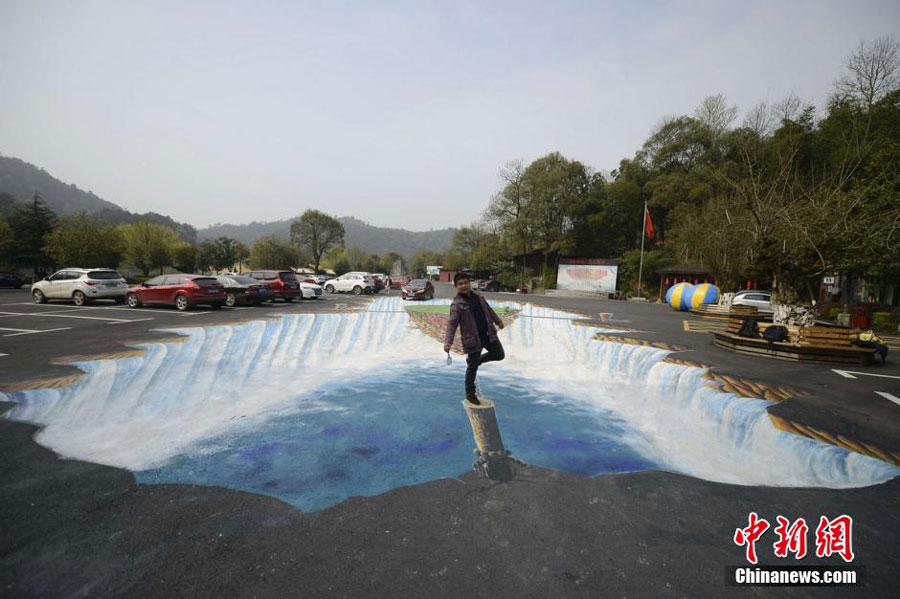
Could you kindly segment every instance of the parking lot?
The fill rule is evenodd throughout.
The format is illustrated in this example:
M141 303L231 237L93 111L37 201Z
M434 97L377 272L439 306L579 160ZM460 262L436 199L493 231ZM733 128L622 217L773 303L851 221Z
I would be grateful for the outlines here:
M15 290L0 290L0 380L4 385L37 378L49 378L71 374L70 368L54 363L71 356L107 353L126 350L127 343L153 340L160 337L159 330L173 327L198 326L240 322L292 313L328 312L355 310L370 301L372 297L347 294L325 295L315 300L296 300L291 303L277 302L255 306L224 308L214 311L202 305L182 313L170 306L132 308L109 301L99 301L79 308L69 301L52 301L46 304L34 304L27 288Z

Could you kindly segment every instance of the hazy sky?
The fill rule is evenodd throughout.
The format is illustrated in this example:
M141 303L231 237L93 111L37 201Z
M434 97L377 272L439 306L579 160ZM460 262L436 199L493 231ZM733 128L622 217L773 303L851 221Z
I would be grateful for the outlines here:
M133 211L157 211L198 226L287 218L313 206L338 216L353 215L377 225L421 229L457 226L477 218L499 185L498 169L510 159L532 160L554 150L601 170L614 169L621 158L631 156L663 116L690 113L705 95L723 93L743 111L760 100L776 101L791 92L821 106L847 57L861 40L899 32L899 1L655 2L440 1L384 2L64 1L0 0L0 154L17 157Z

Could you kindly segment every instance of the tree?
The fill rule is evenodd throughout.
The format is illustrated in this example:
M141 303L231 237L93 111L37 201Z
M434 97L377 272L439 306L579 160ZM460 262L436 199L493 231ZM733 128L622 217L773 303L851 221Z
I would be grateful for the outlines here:
M532 162L525 170L523 177L527 191L526 211L533 225L536 240L544 250L544 271L553 266L549 262L550 253L570 251L574 248L573 240L570 236L574 226L575 218L587 196L589 188L589 175L586 168L580 162L568 160L558 152L554 152Z
M875 103L900 86L900 45L893 37L879 37L868 45L862 40L857 49L847 60L846 68L848 72L834 84L838 95L859 103L864 109L869 110Z
M180 272L185 273L192 273L197 269L198 253L198 249L195 245L184 242L174 248L172 258L174 268Z
M485 211L485 220L493 225L503 236L507 237L514 252L518 252L522 259L518 285L521 285L526 277L526 255L531 249L534 237L534 222L528 208L529 194L525 177L525 167L521 161L510 161L502 168L499 174L504 186L502 190L493 196L488 207Z
M12 246L13 240L14 239L12 227L0 216L0 263L6 263L9 259L9 251Z
M142 272L143 276L149 276L152 269L159 269L161 275L164 267L173 263L174 250L183 243L175 231L162 225L143 220L119 227L125 239L125 257L126 261Z
M291 225L291 241L310 255L313 261L315 270L318 271L324 254L332 247L344 244L345 231L342 223L336 219L318 210L307 210L296 220Z
M61 218L56 228L45 236L44 252L53 259L55 264L61 266L103 267L117 268L125 253L126 242L121 230L113 226L104 226L94 217L83 211L75 215Z
M426 266L433 265L444 265L444 256L432 251L424 250L419 252L411 259L409 267L411 277L418 278L426 276Z
M275 235L271 235L259 239L251 246L249 261L251 268L260 269L286 269L294 266L298 266L304 262L300 252L296 246Z
M235 254L238 266L238 271L242 272L243 265L246 263L249 258L250 254L250 250L244 243L237 241L234 246Z
M729 106L725 97L722 93L717 95L707 96L695 110L694 117L699 123L710 131L716 136L720 136L727 131L738 115L738 108L735 106Z
M34 194L31 202L24 206L17 207L9 219L9 224L13 231L14 240L10 254L11 261L15 266L32 268L34 272L51 267L51 260L43 251L44 237L53 230L56 222L56 217L52 210L45 206L38 194Z

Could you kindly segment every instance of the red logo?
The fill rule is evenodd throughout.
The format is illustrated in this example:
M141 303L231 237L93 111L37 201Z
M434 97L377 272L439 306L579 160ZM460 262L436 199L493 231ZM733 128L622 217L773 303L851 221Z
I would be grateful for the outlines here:
M734 535L734 542L739 546L746 545L746 557L747 561L753 564L757 564L757 559L755 547L755 543L770 526L769 522L764 519L759 519L756 512L749 513L749 524L745 529L737 528Z
M816 553L817 557L828 557L835 553L839 554L847 562L852 562L854 558L852 547L852 518L846 515L842 515L829 521L825 516L821 516L819 524L816 530L816 542L817 546Z
M817 557L829 557L837 553L845 562L852 562L855 557L852 547L852 516L842 515L830 520L825 516L821 516L815 534ZM792 523L788 518L778 515L776 519L778 525L773 529L778 538L773 545L775 557L786 558L792 553L798 561L807 555L807 535L809 528L804 518L799 518ZM751 512L748 517L748 527L735 529L733 540L736 545L746 547L746 560L753 565L758 562L755 544L770 527L770 523L755 512Z

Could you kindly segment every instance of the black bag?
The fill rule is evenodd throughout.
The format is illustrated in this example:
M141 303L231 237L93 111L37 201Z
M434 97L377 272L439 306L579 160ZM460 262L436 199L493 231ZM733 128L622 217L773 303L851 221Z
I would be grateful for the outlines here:
M743 320L738 332L738 336L752 338L758 338L758 332L757 319L754 317L745 317Z
M766 328L763 333L763 338L770 343L775 342L783 342L787 340L788 336L788 331L786 327L779 325L773 325Z

